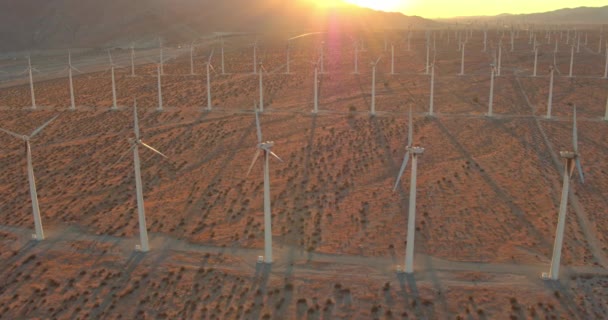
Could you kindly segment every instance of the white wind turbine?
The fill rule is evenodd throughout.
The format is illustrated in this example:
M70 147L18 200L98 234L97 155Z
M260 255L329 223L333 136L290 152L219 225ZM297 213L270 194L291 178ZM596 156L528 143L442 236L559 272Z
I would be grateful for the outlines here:
M559 211L557 228L552 257L551 266L549 273L543 273L541 278L549 280L558 280L559 276L559 272L565 225L566 215L567 211L568 197L570 190L570 180L576 166L582 184L584 181L584 176L580 161L580 155L578 151L578 140L576 120L576 105L573 108L573 152L567 151L561 151L560 156L565 159L564 174L564 178Z
M211 87L211 77L210 72L212 68L215 73L215 70L212 64L211 65L211 60L213 56L214 52L214 50L212 50L210 54L206 64L207 94L207 110L210 111L212 110L212 106Z
M358 66L359 64L359 42L356 40L354 40L354 70L353 74L359 74Z
M33 71L39 72L38 70L32 67L31 62L31 57L29 56L27 57L28 61L28 66L24 72L25 73L26 71L29 75L29 80L31 97L32 107L31 105L32 110L37 108L36 103L34 87L33 75Z
M604 74L604 78L608 79L608 40L606 43L606 48L605 53L606 57L605 62Z
M407 236L405 262L403 270L406 273L413 273L414 252L415 230L416 206L416 190L417 168L417 158L424 152L424 148L412 146L413 136L413 124L411 108L410 109L409 116L408 139L408 144L405 150L407 150L394 187L393 192L396 190L409 160L410 154L412 155L412 166L411 173L409 202L408 219Z
M108 53L110 65L111 78L112 90L112 105L111 110L118 110L117 101L116 87L115 80L115 67L117 67L118 66L114 64L112 57L111 52L108 48Z
M607 121L608 121L608 96L606 102L605 115L604 120Z
M135 77L135 64L134 62L135 58L135 54L134 43L132 43L131 50L130 61L131 59L131 77Z
M223 37L220 38L221 42L221 71L222 75L225 75L225 68L224 51L224 41Z
M550 119L552 115L552 108L553 92L554 76L555 68L552 64L550 67L550 77L549 92L547 106L547 110L546 119Z
M194 45L192 42L190 45L190 75L194 75L196 74L194 69Z
M391 43L391 75L395 75L395 67L394 50L395 52L394 44Z
M487 115L488 117L492 117L493 115L493 106L494 86L494 81L496 69L494 65L492 63L491 68L491 76L490 91L488 107L488 111Z
M313 82L314 88L314 107L313 112L314 114L318 113L319 100L318 93L319 88L318 73L318 61L314 62L313 61L314 69L314 84Z
M498 54L497 69L497 73L496 71L497 76L501 76L501 72L502 56L502 40L499 41Z
M377 65L381 58L381 55L376 61L372 61L371 63L372 67L372 81L371 102L371 107L370 114L374 117L376 113L375 110L375 106L376 86L376 69Z
M536 77L537 75L537 71L538 53L538 46L535 46L534 51L534 60L533 73L533 77Z
M82 73L81 71L72 65L71 58L71 53L72 52L68 51L68 76L69 80L70 100L71 104L69 109L72 111L76 111L75 99L73 83L72 75L72 71L74 70L80 73Z
M31 237L36 240L44 240L44 233L41 219L36 186L33 167L30 143L30 140L38 134L47 126L59 116L57 115L49 120L41 126L34 130L29 136L25 135L22 135L0 128L0 130L16 138L24 141L25 143L27 166L28 179L34 220L35 228L35 233Z
M157 111L161 112L162 110L163 112L163 105L162 86L161 82L162 70L162 66L160 63L157 67L157 84L158 100L158 104Z
M257 67L258 66L257 57L258 41L257 38L253 44L252 43L253 49L253 73L255 74L258 72Z
M274 145L274 141L269 141L263 142L263 141L258 112L256 109L255 112L256 126L258 142L257 149L252 162L247 172L247 176L248 176L262 151L264 154L264 168L263 172L264 182L264 251L265 255L263 261L269 264L273 262L272 251L272 224L270 191L269 162L270 156L273 156L281 162L283 162L271 149Z
M264 67L262 62L260 62L260 67L258 71L259 75L259 100L260 112L264 112L264 98L263 79L263 73L267 71L266 70Z
M573 70L574 56L574 45L572 45L571 48L571 56L570 60L569 75L568 77L572 77Z
M465 52L465 48L466 42L462 42L461 47L461 70L459 74L460 76L464 75L464 66Z
M142 146L165 158L168 158L166 156L156 149L147 144L141 140L137 112L137 103L135 99L134 106L134 127L135 139L129 139L131 144L131 150L133 151L135 180L136 184L136 195L138 214L138 218L140 238L140 245L136 245L136 250L143 252L147 252L150 250L149 245L146 222L142 183L141 174L139 152L139 146Z
M434 88L435 70L435 56L431 65L431 78L429 104L429 116L433 116L434 114Z

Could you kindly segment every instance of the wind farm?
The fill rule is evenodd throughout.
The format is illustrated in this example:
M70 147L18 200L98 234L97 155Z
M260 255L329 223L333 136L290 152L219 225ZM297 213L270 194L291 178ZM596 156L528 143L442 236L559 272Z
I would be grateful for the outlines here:
M0 319L33 318L401 319L600 318L608 317L608 215L608 83L605 78L607 37L601 25L564 25L480 22L473 24L442 23L433 27L409 26L395 30L320 29L270 33L205 32L196 39L135 41L102 49L76 48L0 59L0 224Z

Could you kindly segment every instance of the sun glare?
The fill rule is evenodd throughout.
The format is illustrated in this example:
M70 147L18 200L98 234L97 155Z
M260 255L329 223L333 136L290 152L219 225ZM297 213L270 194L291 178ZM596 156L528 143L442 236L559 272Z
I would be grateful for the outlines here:
M405 0L344 0L344 2L350 3L358 6L365 7L377 10L386 11L399 11L400 7L404 7Z

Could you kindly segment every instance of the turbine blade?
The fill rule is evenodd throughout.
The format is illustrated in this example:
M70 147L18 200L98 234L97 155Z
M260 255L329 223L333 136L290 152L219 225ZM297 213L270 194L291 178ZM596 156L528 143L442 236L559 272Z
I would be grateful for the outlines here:
M256 151L256 152L249 168L246 175L247 176L249 175L260 154L261 150L261 149L258 148Z
M577 127L577 123L576 106L574 106L573 109L573 142L574 152L577 153L578 153L578 140Z
M41 126L35 130L30 134L30 138L32 138L39 133L47 126L59 116L60 115L56 115Z
M140 140L139 143L145 147L156 153L165 158L169 158L168 157L156 149L152 147L144 142Z
M408 147L411 147L413 143L413 124L412 113L412 109L410 106L409 114L408 135Z
M283 161L280 157L270 150L266 149L267 152L281 162L283 162Z
M255 114L256 122L256 127L257 133L258 143L262 143L263 138L262 135L261 129L258 112L256 108Z
M213 49L210 54L208 59L208 63L210 63L212 58L214 54L214 49Z
M582 184L583 182L584 184L585 180L584 175L581 164L580 160L580 156L576 158L576 167Z
M393 193L397 188L399 184L401 178L407 166L409 159L410 153L411 152L407 151L404 158L403 162L396 180L396 182L393 189Z
M20 135L16 133L12 132L11 131L0 128L0 131L2 131L19 139L23 139L23 135Z
M381 60L382 56L379 56L377 60L376 60L374 64L376 64Z

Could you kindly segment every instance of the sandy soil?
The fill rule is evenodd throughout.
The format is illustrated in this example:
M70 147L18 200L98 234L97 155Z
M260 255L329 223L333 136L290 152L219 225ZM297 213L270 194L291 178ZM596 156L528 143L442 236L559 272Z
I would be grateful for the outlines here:
M164 112L157 112L156 66L140 64L133 79L128 68L117 70L119 111L112 111L109 73L91 73L74 77L78 110L70 113L66 78L35 83L39 110L29 110L29 85L0 89L0 127L26 134L57 113L60 117L31 142L43 222L49 238L39 244L28 240L33 224L22 142L5 135L0 142L0 236L1 254L0 318L38 317L43 318L308 318L453 318L603 318L607 309L606 270L608 263L606 204L608 198L607 125L602 121L608 89L598 73L601 56L586 47L577 55L575 78L563 77L568 52L559 52L560 75L555 81L553 119L545 119L548 84L547 67L554 57L547 53L540 57L538 77L531 77L531 51L523 34L513 53L503 49L503 74L495 81L494 118L487 118L491 53L497 34L492 36L488 52L483 54L478 32L467 49L466 75L459 77L460 55L453 40L438 39L434 117L427 117L430 77L423 74L425 59L423 34L417 34L408 53L402 33L397 40L396 76L390 74L390 57L385 54L377 69L377 117L369 117L371 75L369 61L382 52L382 43L371 40L360 57L360 75L352 75L354 50L349 42L329 43L325 70L320 79L320 110L316 116L311 115L313 86L311 64L316 46L314 40L293 48L293 75L285 75L285 47L271 46L259 53L265 67L265 113L261 115L263 138L275 141L275 151L285 162L271 162L273 229L276 260L271 269L254 263L263 246L262 168L259 163L248 178L245 174L256 145L253 102L258 99L258 78L253 71L250 46L226 54L227 75L212 74L213 112L203 112L207 102L203 64L197 64L197 75L189 76L189 56L177 57L166 64L163 85ZM555 283L540 281L539 274L549 269L561 189L562 164L557 152L571 149L571 102L578 105L579 146L587 181L573 182L562 261L562 281ZM427 148L418 166L415 277L395 274L395 266L403 264L410 176L409 169L396 193L391 191L405 149L408 107L414 110L414 144ZM133 171L128 139L132 137L132 100L137 96L143 140L170 156L166 161L142 149L142 174L152 252L145 254L132 252L138 240ZM219 71L217 52L212 62ZM545 43L542 52L554 49Z

